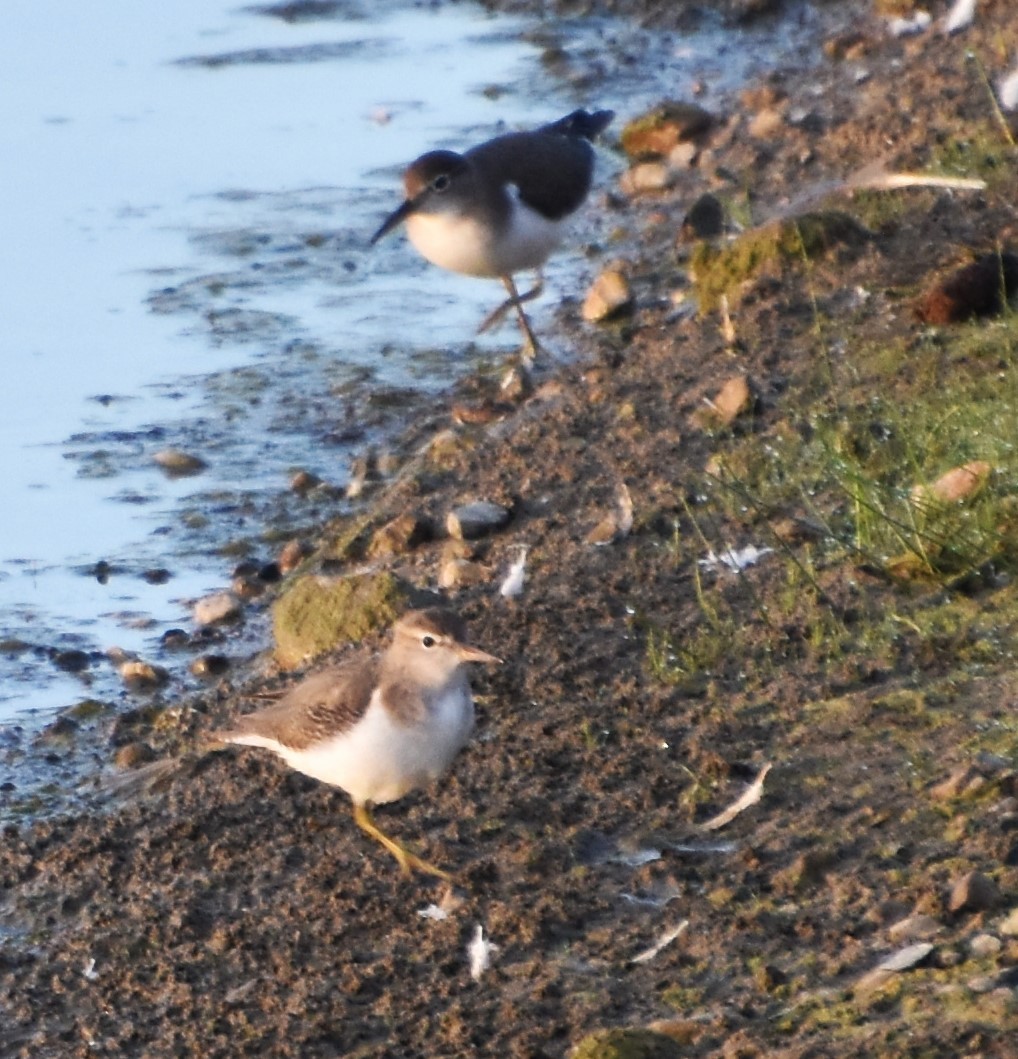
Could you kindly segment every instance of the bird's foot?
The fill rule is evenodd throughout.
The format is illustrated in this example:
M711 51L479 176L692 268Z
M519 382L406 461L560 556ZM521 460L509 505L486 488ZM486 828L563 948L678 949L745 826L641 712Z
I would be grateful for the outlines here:
M354 805L354 819L358 826L390 852L399 864L404 875L410 876L416 871L450 881L452 877L443 870L410 852L401 844L386 834L374 823L369 807L365 805Z

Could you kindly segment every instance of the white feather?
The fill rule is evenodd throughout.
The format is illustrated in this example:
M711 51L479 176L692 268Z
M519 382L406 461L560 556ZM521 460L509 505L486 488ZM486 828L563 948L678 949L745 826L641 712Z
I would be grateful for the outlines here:
M498 946L485 939L482 925L477 925L474 937L468 945L467 950L470 966L470 973L473 981L479 981L485 972L490 966L492 953L498 950Z
M1009 111L1018 109L1018 67L1000 82L999 87L999 95L1000 103L1002 108Z
M500 594L505 598L509 599L518 597L522 592L524 586L527 554L528 549L524 546L520 550L519 556L512 564L499 589Z
M944 29L946 33L950 34L968 27L974 19L976 4L976 0L956 0L945 21Z

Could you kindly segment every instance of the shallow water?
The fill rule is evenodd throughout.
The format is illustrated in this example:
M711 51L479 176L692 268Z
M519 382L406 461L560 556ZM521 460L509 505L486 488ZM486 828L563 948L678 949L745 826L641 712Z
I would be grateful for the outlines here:
M12 0L0 49L0 119L9 147L4 179L3 329L0 335L6 379L0 394L0 478L8 495L0 531L0 639L0 719L20 720L94 696L110 701L127 696L101 653L113 644L161 662L159 635L172 626L190 627L189 600L227 584L238 552L266 561L277 547L261 541L263 525L309 525L327 509L286 492L287 477L300 466L342 487L351 454L398 424L402 390L438 391L482 357L513 348L512 327L476 343L473 328L499 298L498 287L432 270L394 236L369 253L367 238L398 199L398 168L430 145L464 146L507 125L528 127L582 104L614 107L623 118L665 95L683 95L696 78L709 83L708 107L788 41L715 32L682 39L583 18L522 37L523 22L488 16L462 4L422 10L343 4L330 19L290 23L251 8L190 0L155 6L123 1ZM170 479L151 462L154 452L176 446L206 459L209 468L198 477ZM579 255L563 255L550 269L548 289L560 296L595 268ZM54 651L74 647L91 653L84 673L72 677L53 664ZM542 43L565 43L568 63L542 63ZM172 574L165 584L151 584L141 575L163 567ZM111 566L108 578L93 574L100 560Z

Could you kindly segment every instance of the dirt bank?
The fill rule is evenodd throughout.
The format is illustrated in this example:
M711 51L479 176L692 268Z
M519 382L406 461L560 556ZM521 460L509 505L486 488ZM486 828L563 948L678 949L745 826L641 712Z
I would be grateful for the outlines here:
M4 933L0 964L0 1055L558 1056L599 1028L655 1026L659 1036L593 1055L1012 1056L1018 996L1018 727L1016 723L1018 323L1013 312L933 328L915 318L914 300L940 276L982 254L1018 246L1018 155L984 79L1012 67L1018 38L1011 0L995 0L961 37L890 38L862 3L856 33L832 43L815 70L778 72L714 127L693 167L670 173L666 190L613 202L618 235L604 259L618 259L635 295L632 314L596 330L578 325L575 304L559 320L580 361L497 424L466 426L385 494L384 505L438 523L455 503L480 497L507 505L513 520L475 556L488 580L455 594L476 642L508 659L498 672L477 675L479 734L440 786L379 813L379 821L457 875L446 919L417 914L444 897L441 884L397 876L390 859L353 827L346 799L254 752L197 756L202 734L251 704L227 683L157 720L145 714L117 725L113 740L138 739L183 761L163 792L4 831L0 857ZM689 312L691 244L676 241L690 204L706 190L718 196L730 229L793 217L801 246L774 235L749 260L729 261L728 314ZM918 189L818 196L812 225L793 201L879 158L891 168L985 179L985 191ZM444 560L439 541L420 544L389 562L418 584L434 584ZM762 799L716 832L701 825L738 798L768 762ZM494 591L521 544L529 548L526 592L511 604ZM726 423L705 405L731 377L747 380L749 397ZM465 950L479 927L498 948L476 982ZM937 491L945 472L974 465L975 487L955 501ZM738 575L707 556L751 545L768 550ZM686 920L689 925L654 956L635 958ZM474 382L449 403L478 404L484 387ZM697 280L720 258L700 250ZM614 512L617 532L589 535ZM896 970L873 971L909 945Z

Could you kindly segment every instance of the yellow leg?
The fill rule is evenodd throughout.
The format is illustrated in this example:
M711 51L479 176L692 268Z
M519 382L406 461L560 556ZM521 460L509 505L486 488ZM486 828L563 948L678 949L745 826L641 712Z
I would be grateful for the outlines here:
M405 875L411 875L413 870L432 875L448 881L452 878L448 873L411 853L400 844L380 830L374 822L368 804L354 804L354 819L358 826L367 834L384 846L396 859Z
M529 321L522 308L522 304L537 297L543 292L543 276L538 272L536 285L521 296L511 275L507 274L501 277L510 297L487 316L478 329L478 333L483 333L500 321L509 309L514 308L518 314L520 325L525 337L524 348L524 356L529 358L535 356L539 352L540 348L530 326Z

